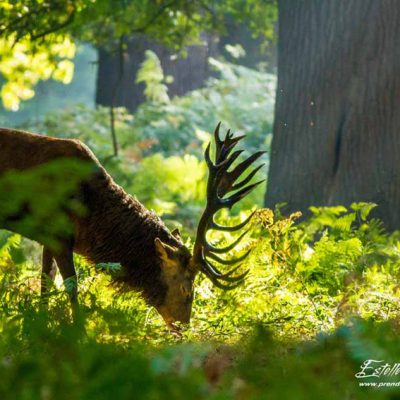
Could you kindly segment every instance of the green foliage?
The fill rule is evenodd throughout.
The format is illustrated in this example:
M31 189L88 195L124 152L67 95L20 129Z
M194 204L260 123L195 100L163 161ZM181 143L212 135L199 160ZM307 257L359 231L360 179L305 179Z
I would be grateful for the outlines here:
M238 254L251 247L254 251L243 267L252 269L243 287L231 292L221 292L200 275L197 280L191 328L183 330L183 338L175 338L166 332L163 323L153 310L147 310L142 300L134 293L116 294L110 285L108 276L76 256L79 275L81 314L75 325L70 323L68 300L58 278L52 294L49 312L40 311L38 267L29 263L26 245L21 245L17 234L0 240L0 306L0 397L6 399L54 398L67 399L106 399L113 395L120 399L138 398L255 399L295 398L302 399L336 399L339 395L361 400L367 395L379 399L391 399L397 388L361 388L355 375L367 359L378 359L394 364L400 357L398 337L399 293L396 281L400 255L398 233L386 234L377 222L366 217L371 204L360 203L347 210L343 207L314 209L314 216L300 224L294 224L298 214L285 218L266 209L256 212L248 241L237 249ZM220 246L234 239L232 234L213 234L209 239ZM246 217L247 211L232 219L223 213L219 218L219 223L234 224ZM356 212L356 218L350 226L337 221ZM371 380L375 382L390 381L389 377ZM348 274L342 280L343 268ZM15 253L17 247L23 255Z
M72 80L67 86L60 81L50 80L45 82L39 81L34 88L35 96L31 101L24 101L19 104L19 108L17 112L6 109L0 105L0 124L3 126L16 126L28 120L38 120L51 111L59 110L79 104L84 104L88 107L94 107L96 73L97 68L94 62L97 57L96 50L88 44L82 45L77 46L74 61L74 72ZM3 78L0 78L1 83Z
M123 50L125 46L124 38L137 34L145 34L149 37L176 49L199 41L201 32L208 31L219 32L224 30L225 18L228 14L241 21L247 22L256 34L262 34L266 37L271 37L273 33L273 23L276 19L277 8L275 1L245 0L230 0L215 2L184 0L166 2L158 0L133 0L121 1L99 0L60 0L44 1L32 0L20 1L9 0L0 2L0 73L5 80L1 93L4 106L9 109L17 110L21 101L33 97L34 92L33 88L39 80L55 79L67 83L71 80L73 71L71 59L75 50L75 41L88 42L98 47L119 48Z
M47 39L48 34L53 32L72 33L74 37L98 44L111 44L111 41L133 33L145 33L150 36L170 45L179 47L184 42L189 43L198 38L200 33L205 30L223 30L225 16L229 15L249 24L255 33L269 37L273 35L272 23L277 19L277 6L275 0L262 1L256 0L230 0L215 2L192 1L184 0L172 1L167 3L159 0L138 0L116 1L112 2L108 0L54 0L50 1L38 0L15 1L6 0L0 2L0 17L2 21L0 28L0 35L16 35L18 39L27 37L32 41Z
M238 364L239 375L243 384L229 393L244 399L274 399L291 398L312 400L345 398L358 399L389 399L395 397L399 389L395 386L391 388L378 387L381 382L396 382L398 378L383 377L379 379L356 379L355 374L361 370L361 366L367 359L378 359L393 364L399 357L398 329L391 323L376 325L369 321L354 319L348 326L340 326L333 334L321 334L313 342L297 343L280 343L273 340L270 334L261 328L257 329L244 354ZM366 382L376 382L377 387L366 387L358 386Z
M135 171L131 181L127 187L128 191L135 194L147 207L156 211L159 215L163 215L175 226L194 231L196 222L199 218L205 203L206 183L206 167L205 162L199 161L194 155L186 155L182 157L172 156L165 158L161 154L157 153L154 155L144 158Z
M243 144L249 152L269 146L273 117L276 77L270 74L259 72L249 68L213 60L213 64L220 74L220 78L209 81L206 88L196 90L181 97L176 97L166 104L149 101L141 105L134 115L130 116L126 111L119 109L116 118L116 129L119 142L122 149L129 147L129 156L137 160L144 156L158 152L168 155L180 155L193 152L199 157L203 155L202 143L209 140L208 132L212 132L218 121L223 121L225 126L236 132L245 132L247 136ZM51 135L77 138L86 142L100 158L112 155L111 147L108 109L99 106L96 111L81 105L52 112L39 119L29 120L23 124L22 128ZM157 72L150 68L150 75Z
M147 100L152 101L156 103L169 103L168 89L164 82L164 75L159 58L157 56L154 52L150 50L146 50L145 55L145 59L142 64L137 74L136 83L144 83L145 87L144 94Z
M255 36L257 35L261 35L267 38L274 38L274 24L277 20L278 14L277 0L266 0L262 1L254 0L229 0L225 2L221 2L222 9L224 9L227 14L240 21L247 23Z
M29 120L19 127L40 133L63 138L78 139L82 141L92 149L100 160L106 162L112 154L112 146L110 128L109 108L99 106L95 110L82 105L75 105L73 107L55 111L50 113L39 119ZM138 136L133 132L131 127L133 116L129 114L123 109L116 109L116 128L120 145L123 149L128 146L134 146L138 140Z
M1 88L0 96L5 108L14 111L18 111L21 101L30 99L35 95L34 86L41 80L53 79L66 84L70 83L72 78L74 65L72 61L75 55L75 45L69 38L58 35L53 35L49 40L47 45L40 44L32 45L27 39L17 41L15 35L4 38L0 38L0 73L5 81Z
M67 159L60 159L23 172L17 171L10 171L0 177L0 202L1 206L0 213L0 225L5 226L28 237L32 237L54 248L57 244L56 237L62 237L71 231L72 227L67 213L83 214L85 211L80 203L72 197L78 186L91 173L91 167L84 162ZM63 185L55 185L54 182L63 182Z
M242 131L246 133L247 137L244 143L249 151L254 151L264 147L270 140L268 134L272 132L272 127L276 79L273 75L256 71L245 67L213 60L212 64L220 74L220 78L210 80L206 88L194 91L184 96L172 99L170 103L163 105L148 102L140 106L135 115L133 129L151 145L146 149L145 154L156 151L161 151L166 154L180 154L190 151L196 151L200 155L202 141L207 138L203 132L212 132L215 127L217 121L222 121L235 132Z

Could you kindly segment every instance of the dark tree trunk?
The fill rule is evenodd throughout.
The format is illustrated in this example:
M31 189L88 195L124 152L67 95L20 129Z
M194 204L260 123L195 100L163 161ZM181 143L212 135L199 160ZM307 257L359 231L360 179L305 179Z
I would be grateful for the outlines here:
M398 109L400 101L400 2L396 0L311 0L295 1L280 0L279 7L278 82L275 121L266 205L271 207L280 202L287 202L286 211L300 210L305 211L311 205L347 205L354 201L371 201L380 205L375 214L382 218L389 228L400 228L400 113Z
M123 106L132 111L144 100L143 90L145 85L135 83L136 75L141 63L144 58L144 49L137 49L137 52L140 57L140 61L133 59L129 51L125 52L121 58L118 51L110 52L104 49L98 49L98 67L96 89L96 104L106 106L111 106L113 102L115 106ZM122 58L124 60L122 68L122 76L120 76L121 67L119 62Z
M191 46L187 48L187 57L176 56L174 51L149 39L142 35L137 35L129 40L128 47L123 56L123 74L121 83L118 85L121 58L117 52L109 52L103 49L99 49L99 61L97 81L96 104L110 106L112 103L114 87L118 87L114 102L116 106L123 106L133 112L144 100L144 85L135 83L137 73L144 58L145 50L153 50L160 60L165 76L170 75L175 79L168 86L170 96L180 95L203 86L206 79L212 74L207 59L211 56L215 56L217 47L214 39L209 36L204 36L204 45Z

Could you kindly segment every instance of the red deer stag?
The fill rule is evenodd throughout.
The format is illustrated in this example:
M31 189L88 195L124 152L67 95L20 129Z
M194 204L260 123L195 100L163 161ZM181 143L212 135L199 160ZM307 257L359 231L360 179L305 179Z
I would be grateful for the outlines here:
M235 137L228 131L223 141L219 139L219 123L214 133L215 141L215 164L211 160L209 144L204 154L209 171L207 187L207 203L199 223L192 255L182 242L178 231L170 232L159 218L116 184L87 146L76 140L53 138L22 131L0 128L0 175L12 170L23 171L59 158L70 158L89 161L97 171L82 183L77 194L87 211L84 216L71 215L74 233L63 239L57 252L45 246L43 250L41 295L46 292L46 281L54 278L56 263L64 280L70 278L75 283L70 294L72 303L77 304L76 274L73 259L73 252L82 255L91 263L119 263L122 271L115 280L127 288L140 291L147 303L156 308L169 327L176 321L189 323L192 307L194 278L198 272L202 272L219 288L232 289L241 283L248 271L234 276L237 267L223 274L210 260L226 265L234 265L244 260L248 253L235 259L221 258L218 254L227 253L237 245L246 232L240 235L236 241L225 248L217 248L206 241L207 230L236 231L244 227L250 220L253 214L237 226L222 226L213 221L214 214L223 208L230 208L254 189L262 181L252 184L248 184L263 164L254 169L248 176L239 182L235 183L247 168L265 152L259 151L234 167L232 166L243 151L233 151L234 147L245 136ZM14 230L13 225L4 221L2 228ZM230 192L235 192L228 197L224 197Z

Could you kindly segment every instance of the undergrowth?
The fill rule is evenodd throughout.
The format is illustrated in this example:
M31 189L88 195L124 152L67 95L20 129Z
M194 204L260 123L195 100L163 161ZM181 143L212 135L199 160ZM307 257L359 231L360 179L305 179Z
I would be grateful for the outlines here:
M388 234L378 220L368 218L373 204L359 203L350 207L312 208L313 217L296 224L298 214L284 217L267 209L258 210L253 219L251 233L238 252L251 247L252 253L243 267L252 270L243 286L231 292L222 292L201 276L197 278L191 325L183 329L182 337L174 337L164 327L160 318L134 293L119 294L112 287L108 274L76 257L79 279L80 318L74 325L71 321L68 300L59 277L53 291L48 312L41 310L39 292L39 270L37 248L17 235L3 233L0 243L0 398L5 399L128 399L132 398L217 399L234 398L243 399L284 398L309 399L364 398L367 392L371 398L389 398L397 388L360 387L359 382L385 383L397 376L362 378L354 377L366 360L383 360L391 365L399 360L399 288L398 284L400 245L398 232ZM244 218L247 212L241 212L233 220L223 213L218 222L234 223ZM229 234L215 235L210 238L217 244L232 240Z
M383 374L385 364L392 366L400 360L399 331L399 296L400 232L387 233L379 221L369 217L374 204L358 203L349 207L311 208L312 216L299 223L299 213L283 217L278 210L261 209L256 212L247 238L235 251L240 254L251 247L251 254L241 268L251 270L243 285L231 292L222 292L201 275L197 277L191 324L177 337L168 332L159 316L134 293L117 293L110 282L111 267L89 265L79 256L74 257L78 272L80 308L78 318L72 323L69 302L59 275L51 293L49 309L44 311L39 298L40 249L37 245L10 232L0 231L0 400L143 399L361 399L366 398L395 399L398 387L387 387L398 375ZM47 134L80 139L87 143L119 184L160 215L170 228L180 227L188 247L192 245L196 226L205 201L206 165L201 159L204 147L218 119L236 131L249 133L244 143L246 153L268 148L272 124L274 77L229 64L214 62L222 77L204 88L162 104L147 102L132 116L122 109L116 110L116 127L121 153L119 158L112 157L108 117L110 110L103 108L92 110L81 106L50 114L39 121L27 122L25 128ZM57 215L58 201L68 208L78 206L47 195L49 189L35 188L29 181L3 177L9 184L8 190L1 193L0 223L19 201L40 211L30 218L30 228L50 235L64 224L51 224L49 233L45 228L51 220L63 221L63 215ZM217 222L228 225L238 223L262 202L265 184L233 209L232 218L226 212L219 215ZM232 235L212 233L210 240L217 245L232 242ZM375 376L359 376L368 360L375 360L366 371Z

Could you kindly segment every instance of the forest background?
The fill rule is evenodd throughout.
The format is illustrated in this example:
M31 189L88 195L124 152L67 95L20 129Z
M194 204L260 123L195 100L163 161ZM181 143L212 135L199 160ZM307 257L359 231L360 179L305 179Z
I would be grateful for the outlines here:
M393 365L399 361L399 272L400 246L397 198L396 130L399 125L394 112L396 101L396 20L400 7L395 1L265 1L257 0L187 1L28 0L0 2L0 73L1 95L0 125L60 137L79 139L88 144L117 182L163 219L170 229L179 228L190 248L205 200L206 166L202 154L218 121L223 121L223 128L246 134L245 154L266 148L264 175L268 185L259 188L232 210L219 216L219 222L233 224L257 209L247 240L237 251L253 249L244 266L252 270L241 287L225 293L200 276L197 280L192 322L178 339L166 331L160 317L134 293L119 293L109 287L111 270L90 265L76 256L82 313L80 326L71 324L68 299L58 276L48 312L40 311L40 246L11 232L0 230L0 399L68 399L145 398L236 398L240 399L293 398L395 398L397 376L356 377L363 364L372 358ZM63 193L50 196L35 185L35 174L0 177L1 220L20 202L28 199L38 206L37 227L44 221L63 221L59 206ZM217 245L232 241L232 234L214 234L211 238ZM69 171L58 170L57 179L65 179ZM378 17L383 21L378 27L367 24ZM326 20L333 21L327 31Z

